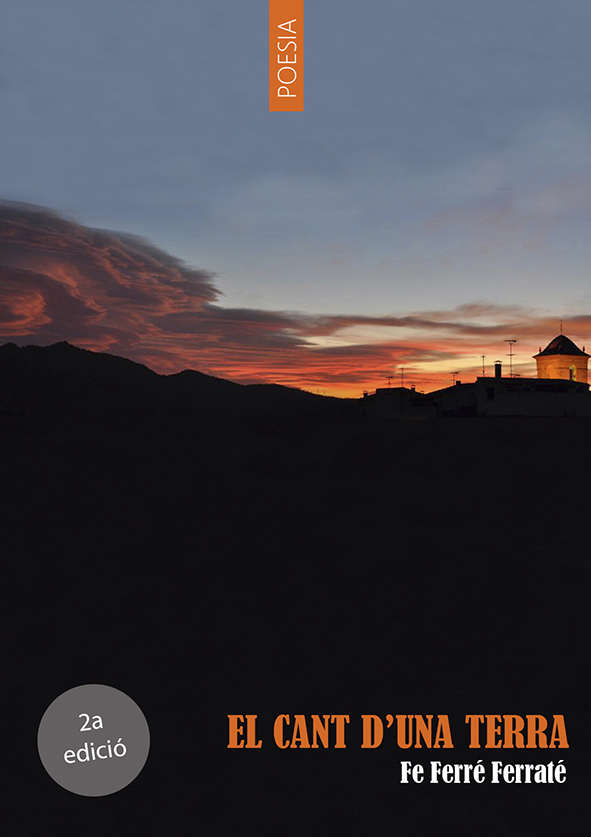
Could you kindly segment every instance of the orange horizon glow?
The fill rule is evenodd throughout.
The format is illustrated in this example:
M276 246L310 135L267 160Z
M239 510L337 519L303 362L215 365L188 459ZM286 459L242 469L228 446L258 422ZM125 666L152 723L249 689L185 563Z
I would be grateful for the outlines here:
M427 392L450 385L454 376L469 383L482 374L482 354L487 374L492 375L494 360L504 361L503 375L509 375L508 339L515 339L513 373L528 377L536 375L535 354L558 334L562 318L564 331L578 346L591 345L591 315L557 316L518 306L469 302L452 309L363 315L324 314L223 307L213 274L191 267L139 237L87 228L44 209L0 204L0 240L3 246L0 267L0 338L4 342L45 345L65 340L78 347L119 355L143 364L163 375L190 369L245 384L273 383L327 395L358 398L366 391L401 384Z

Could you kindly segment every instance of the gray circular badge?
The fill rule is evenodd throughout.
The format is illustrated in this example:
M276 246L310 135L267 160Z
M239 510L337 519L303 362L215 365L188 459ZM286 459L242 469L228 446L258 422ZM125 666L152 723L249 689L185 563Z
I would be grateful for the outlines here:
M141 771L147 759L150 743L149 729L144 714L134 701L121 691L105 685L89 684L68 690L55 699L44 713L38 731L38 749L41 760L48 773L59 785L76 794L87 796L103 796L119 791L133 781Z

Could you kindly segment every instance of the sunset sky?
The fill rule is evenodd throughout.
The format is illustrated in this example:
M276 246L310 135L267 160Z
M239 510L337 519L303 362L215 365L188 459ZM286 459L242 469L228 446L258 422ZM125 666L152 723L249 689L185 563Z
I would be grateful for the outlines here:
M591 6L578 0L371 0L365 3L319 0L305 4L305 112L268 113L268 3L255 0L4 0L0 42L0 342L48 344L59 340L132 358L162 373L191 368L246 383L266 381L347 396L385 385L388 374L426 391L451 382L453 372L466 381L507 354L507 338L516 339L514 371L535 375L533 355L560 331L591 350L591 52Z

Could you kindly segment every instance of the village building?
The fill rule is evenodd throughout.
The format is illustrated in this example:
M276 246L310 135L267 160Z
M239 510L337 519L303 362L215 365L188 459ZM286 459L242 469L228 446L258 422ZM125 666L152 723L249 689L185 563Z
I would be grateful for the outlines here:
M534 356L537 364L537 378L542 379L563 379L588 383L588 361L589 355L585 351L585 346L582 350L577 347L573 341L561 333L551 341L545 349Z
M588 382L588 354L567 337L561 333L536 355L538 377L504 376L501 360L495 362L494 376L481 376L471 383L455 381L453 385L425 394L406 388L384 388L364 397L367 415L409 418L509 416L591 416L591 395Z

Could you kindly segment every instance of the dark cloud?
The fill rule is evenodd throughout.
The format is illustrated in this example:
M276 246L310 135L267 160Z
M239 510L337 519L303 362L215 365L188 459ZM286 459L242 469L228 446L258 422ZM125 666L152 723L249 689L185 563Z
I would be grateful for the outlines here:
M190 267L142 238L113 231L86 228L45 208L4 201L0 206L0 268L2 275L0 302L4 314L3 333L23 338L34 334L37 339L71 339L94 344L97 348L126 349L155 328L154 319L178 312L199 311L206 303L217 299L220 293L214 286L212 274Z

